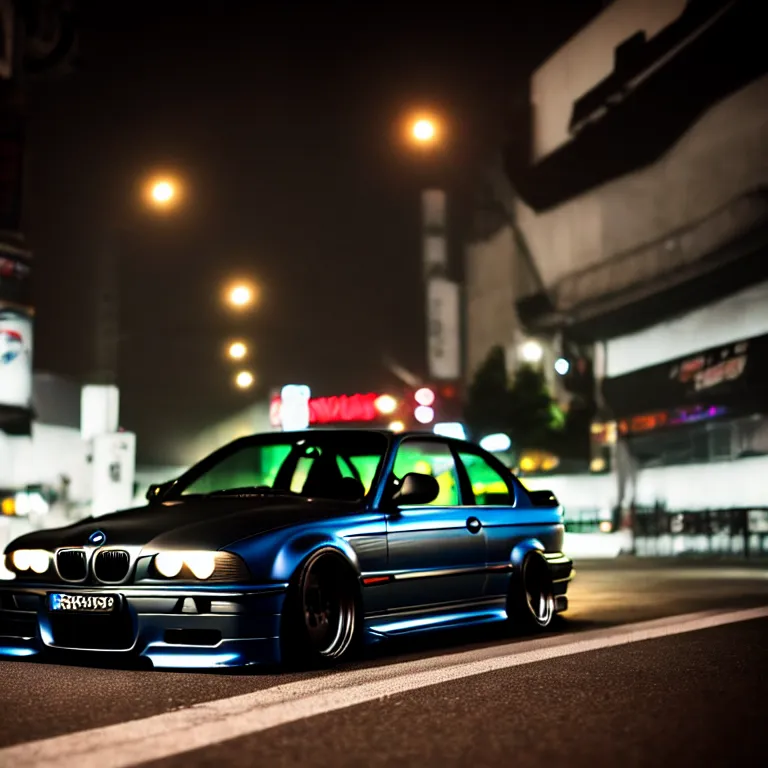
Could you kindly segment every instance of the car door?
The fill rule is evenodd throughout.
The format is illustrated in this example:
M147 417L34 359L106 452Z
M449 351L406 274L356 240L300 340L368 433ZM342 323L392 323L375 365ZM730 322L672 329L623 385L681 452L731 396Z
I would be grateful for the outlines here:
M480 449L467 445L456 449L460 471L465 472L472 490L475 515L482 525L486 537L488 574L485 590L486 597L506 596L509 582L509 567L512 551L517 543L537 533L537 527L533 522L516 510L515 482L510 470Z
M395 575L389 586L389 606L394 609L408 609L448 603L460 604L480 599L484 593L486 555L485 534L481 527L475 525L473 510L462 505L461 490L454 454L446 441L421 436L404 438L396 453L392 474L400 481L409 471L433 475L440 486L439 497L428 504L403 506L389 512L387 518L388 568Z

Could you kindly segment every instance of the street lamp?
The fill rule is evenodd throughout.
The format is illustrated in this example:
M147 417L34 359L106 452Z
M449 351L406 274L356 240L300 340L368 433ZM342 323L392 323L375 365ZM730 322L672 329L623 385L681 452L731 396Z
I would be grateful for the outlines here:
M244 370L239 372L235 378L235 382L237 387L241 389L247 389L251 387L254 383L254 378L253 374L249 371Z
M423 148L428 148L437 144L441 137L441 122L435 115L427 113L410 115L406 123L407 140L413 145L419 146Z
M167 211L175 208L179 201L181 194L181 185L177 180L169 176L157 176L149 179L146 183L144 194L147 206L157 211Z
M159 181L154 186L151 193L154 200L157 204L162 205L166 204L171 201L174 196L175 190L171 182L167 181Z
M239 282L231 285L228 289L226 295L226 301L232 307L238 310L244 309L252 305L255 300L255 293L254 289L249 283Z
M96 324L96 353L94 377L97 381L114 385L118 379L120 324L120 275L121 263L129 249L139 249L131 240L136 229L135 221L114 221L107 236L108 242L100 255L95 269L97 286ZM176 175L159 173L152 176L142 176L138 181L133 193L141 200L141 214L146 217L147 212L158 214L170 213L177 209L183 195L183 185Z
M412 127L412 135L415 140L420 143L430 143L436 139L436 126L433 120L424 118L415 121Z
M446 223L447 209L445 190L437 188L422 189L422 225L424 297L427 334L427 369L431 380L454 381L460 377L460 354L459 319L460 294L458 282L451 278L448 259L448 232ZM444 122L436 113L421 112L410 116L407 123L407 140L414 153L430 159L446 148ZM423 409L419 412L427 424L432 421L434 415ZM431 408L431 402L418 403L426 409ZM436 171L432 168L430 175Z
M245 343L239 341L231 343L228 349L228 356L234 360L242 360L248 354L248 349Z

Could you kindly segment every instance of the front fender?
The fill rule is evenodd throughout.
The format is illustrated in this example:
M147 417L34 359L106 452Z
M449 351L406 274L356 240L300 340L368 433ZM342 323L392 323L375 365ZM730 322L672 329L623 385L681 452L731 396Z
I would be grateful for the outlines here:
M333 534L316 532L318 533L301 533L283 543L277 552L273 562L271 577L273 581L284 583L289 581L301 563L314 552L323 548L331 548L339 552L350 564L358 577L361 571L357 555L346 540Z

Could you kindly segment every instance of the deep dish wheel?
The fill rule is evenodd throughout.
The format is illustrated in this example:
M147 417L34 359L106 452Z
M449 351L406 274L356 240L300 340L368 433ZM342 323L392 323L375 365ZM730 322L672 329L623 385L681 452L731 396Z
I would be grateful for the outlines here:
M508 601L508 613L513 626L529 631L543 630L549 627L555 615L555 601L552 580L548 565L542 556L537 552L532 552L526 556L519 571L513 578Z
M357 647L359 635L359 591L352 567L333 550L325 549L311 554L298 570L287 595L282 619L281 640L284 661L289 664L316 664L345 658Z

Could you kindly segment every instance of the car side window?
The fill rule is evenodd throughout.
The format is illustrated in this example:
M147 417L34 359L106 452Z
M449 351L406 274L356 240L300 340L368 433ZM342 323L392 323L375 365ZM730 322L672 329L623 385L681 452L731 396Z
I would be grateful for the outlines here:
M395 459L393 471L398 480L402 480L404 476L410 472L431 475L436 479L440 488L440 492L437 498L426 506L456 506L460 504L459 497L459 485L455 462L451 451L447 444L436 441L426 441L415 439L405 439L399 447Z
M467 473L472 489L476 505L484 506L499 505L510 505L514 503L514 486L511 476L505 477L494 467L489 464L483 457L472 453L459 451L459 458Z

